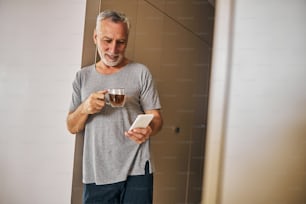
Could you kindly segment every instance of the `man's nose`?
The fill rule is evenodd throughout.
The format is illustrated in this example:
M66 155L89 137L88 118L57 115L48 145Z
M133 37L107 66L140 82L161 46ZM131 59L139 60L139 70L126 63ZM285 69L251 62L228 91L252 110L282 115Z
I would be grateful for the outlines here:
M112 53L117 53L118 47L118 43L115 41L114 41L110 44L109 51Z

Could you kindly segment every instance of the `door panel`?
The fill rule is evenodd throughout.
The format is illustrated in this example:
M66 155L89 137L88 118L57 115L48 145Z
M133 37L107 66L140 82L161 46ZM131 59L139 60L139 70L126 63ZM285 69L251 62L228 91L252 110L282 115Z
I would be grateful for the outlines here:
M188 26L192 29L188 24L182 26L185 22L177 17L180 15L169 16L179 11L171 10L170 2L162 1L150 1L150 4L143 3L139 5L138 12L135 44L134 51L135 59L148 65L153 74L158 87L163 107L162 111L165 122L164 127L161 133L152 139L152 151L154 155L155 164L154 197L154 203L166 204L171 203L199 203L201 199L202 180L206 126L206 121L209 77L210 71L210 57L211 47L208 38L203 39L186 28ZM172 3L179 3L175 6L181 5L180 11L187 15L193 12L194 5L187 6L185 2L172 1ZM205 33L212 32L212 27L207 27ZM163 11L168 11L166 16ZM211 15L212 12L204 15ZM204 12L207 8L201 10Z

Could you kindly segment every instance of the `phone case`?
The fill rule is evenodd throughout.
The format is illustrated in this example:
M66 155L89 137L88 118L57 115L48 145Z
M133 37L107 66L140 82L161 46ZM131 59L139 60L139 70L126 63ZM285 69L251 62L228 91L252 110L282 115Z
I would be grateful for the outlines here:
M131 130L135 128L146 128L152 120L153 118L153 114L141 114L137 116L137 117L131 126L129 130Z

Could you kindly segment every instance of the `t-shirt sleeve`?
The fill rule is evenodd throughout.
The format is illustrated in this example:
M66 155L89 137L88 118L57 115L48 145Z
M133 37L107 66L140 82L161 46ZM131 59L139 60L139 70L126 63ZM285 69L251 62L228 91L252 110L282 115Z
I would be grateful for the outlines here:
M155 86L155 84L152 75L149 71L146 68L142 78L142 85L143 83L141 94L141 104L143 108L144 111L149 110L157 109L161 109L161 106L158 92Z
M77 108L81 103L81 81L80 72L77 72L76 76L72 84L72 97L69 109L69 112L72 112L76 110Z

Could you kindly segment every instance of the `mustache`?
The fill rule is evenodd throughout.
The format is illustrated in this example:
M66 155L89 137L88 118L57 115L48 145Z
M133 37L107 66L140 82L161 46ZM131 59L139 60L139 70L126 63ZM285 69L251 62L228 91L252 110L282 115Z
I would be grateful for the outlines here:
M115 54L111 52L106 51L102 51L98 46L97 48L98 52L101 54L105 55L106 54L112 57L118 57L121 55L119 54Z
M116 57L120 56L120 54L116 54L109 52L104 52L104 54L106 54L112 57Z

